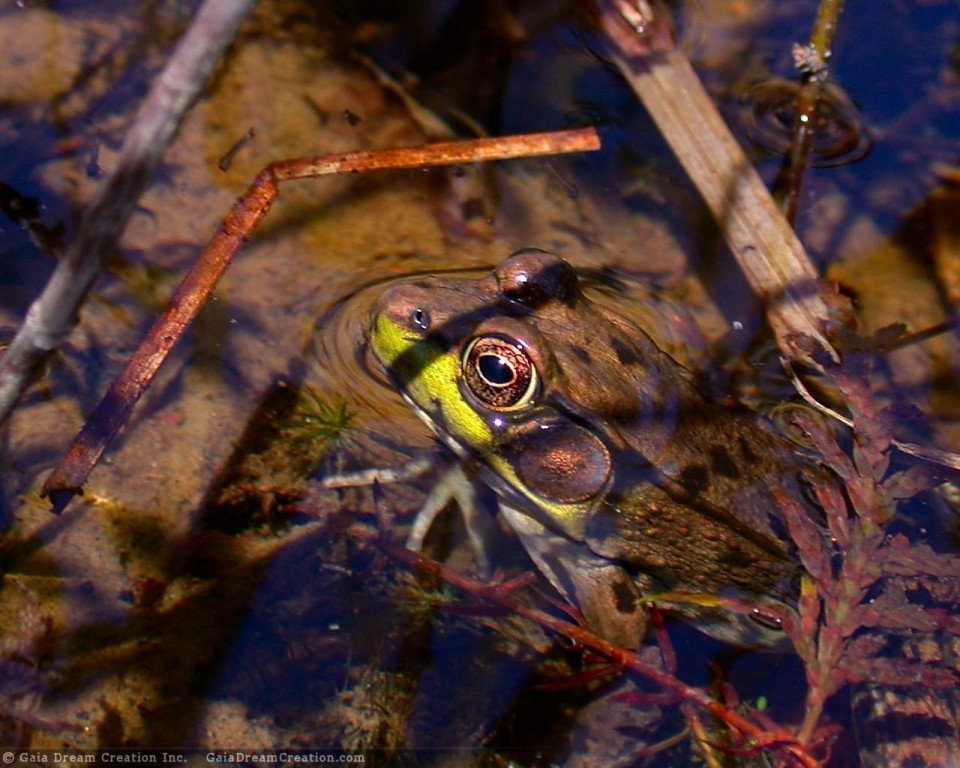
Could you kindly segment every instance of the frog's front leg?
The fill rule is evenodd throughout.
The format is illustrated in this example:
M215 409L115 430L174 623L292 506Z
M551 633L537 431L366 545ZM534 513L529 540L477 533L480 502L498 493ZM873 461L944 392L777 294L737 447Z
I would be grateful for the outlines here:
M468 476L462 463L455 463L439 480L430 491L424 503L414 518L406 543L407 548L419 552L421 551L427 534L437 516L451 500L455 500L462 514L469 542L474 555L478 573L487 577L492 571L488 553L493 534L492 517L488 510L484 509L474 484Z
M422 551L425 539L436 518L450 501L456 501L463 517L468 538L475 560L478 573L487 577L492 571L489 557L490 545L494 532L491 511L485 508L462 463L457 462L447 470L433 486L414 518L406 543L407 548L417 552ZM414 458L399 467L382 469L377 468L327 476L319 481L320 488L335 489L354 487L367 487L376 483L385 484L409 481L423 475L436 465L436 457L420 457Z
M605 639L625 649L637 649L640 645L646 630L647 613L641 598L641 590L628 572L620 565L593 553L584 544L554 532L528 515L499 501L499 509L507 523L520 539L531 559L566 600L579 608L588 626ZM461 463L457 463L448 470L434 486L414 520L407 541L407 548L421 551L426 536L436 517L452 499L460 508L479 573L486 574L491 571L488 553L492 535L492 518L477 494L476 486Z
M606 640L624 649L638 649L646 631L648 613L642 601L641 590L629 573L621 565L594 554L584 544L555 533L529 515L501 503L500 510L510 526L517 534L531 558L552 584L570 603L578 607L589 627Z

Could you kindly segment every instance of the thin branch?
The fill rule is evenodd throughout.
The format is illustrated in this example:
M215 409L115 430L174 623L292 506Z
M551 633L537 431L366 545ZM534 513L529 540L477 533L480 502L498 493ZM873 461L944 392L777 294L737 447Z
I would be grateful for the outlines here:
M817 52L822 62L826 63L832 54L831 47L838 19L843 7L843 0L821 0L813 31L811 37L810 44Z
M45 483L44 494L51 496L57 514L81 487L103 452L126 421L133 407L149 385L160 366L184 333L238 250L266 214L277 197L279 181L389 169L404 169L593 150L600 149L599 137L593 128L441 143L420 146L325 155L278 162L264 169L233 207L204 251L180 284L166 309L110 388L72 445Z
M59 348L76 324L79 308L100 272L105 257L115 249L129 217L186 112L199 95L215 66L255 0L206 0L148 95L124 141L118 157L116 167L100 187L84 211L77 234L41 294L33 303L13 342L0 359L0 423L4 420L51 352Z
M831 55L831 47L839 15L843 6L843 0L821 0L809 45L794 47L794 59L802 78L802 84L796 101L794 122L789 152L784 161L784 165L777 183L784 186L783 209L786 217L791 223L795 221L803 174L805 170L812 140L817 125L820 109L823 85L828 77L828 61Z
M278 181L389 169L416 168L478 162L596 150L600 148L600 140L594 128L561 131L427 144L417 147L405 147L364 151L345 154L326 155L278 162L268 167Z

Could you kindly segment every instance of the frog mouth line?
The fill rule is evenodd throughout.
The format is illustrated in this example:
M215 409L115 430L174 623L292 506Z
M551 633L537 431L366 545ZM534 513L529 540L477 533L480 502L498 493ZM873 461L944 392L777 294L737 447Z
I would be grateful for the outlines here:
M472 454L470 450L458 441L438 424L436 419L425 409L420 406L405 392L401 391L401 395L404 400L417 416L429 427L436 437L454 453L459 459L464 460L471 458Z
M355 351L356 362L361 371L378 384L393 391L397 389L396 384L391 378L388 371L373 351L370 341L369 333L364 329L360 345Z

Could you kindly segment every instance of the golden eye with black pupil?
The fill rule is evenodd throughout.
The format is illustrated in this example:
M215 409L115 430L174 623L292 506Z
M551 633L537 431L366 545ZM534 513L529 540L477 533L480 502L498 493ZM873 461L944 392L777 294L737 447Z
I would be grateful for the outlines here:
M532 360L521 344L508 338L497 336L483 336L473 340L467 345L462 358L462 374L467 387L473 396L488 407L499 410L516 410L525 406L533 399L537 385L537 372Z

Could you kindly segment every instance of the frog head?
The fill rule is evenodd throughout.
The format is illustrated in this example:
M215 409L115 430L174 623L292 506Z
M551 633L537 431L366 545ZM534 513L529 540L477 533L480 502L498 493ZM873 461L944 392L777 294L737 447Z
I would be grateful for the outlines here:
M699 393L691 375L630 321L584 296L573 268L559 257L537 249L525 249L510 256L485 277L436 276L404 280L385 290L377 303L370 332L371 348L409 404L455 454L475 460L502 502L570 541L583 543L593 556L657 579L657 586L667 590L769 597L796 570L780 533L776 493L797 494L798 461L793 451L750 413L710 401Z

